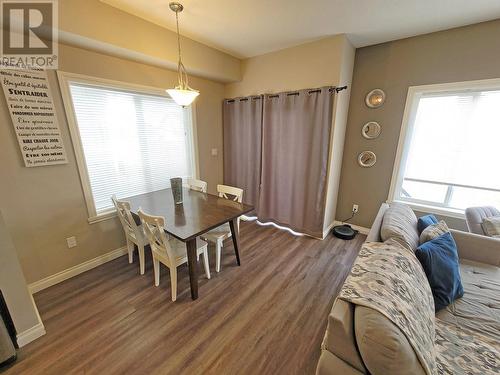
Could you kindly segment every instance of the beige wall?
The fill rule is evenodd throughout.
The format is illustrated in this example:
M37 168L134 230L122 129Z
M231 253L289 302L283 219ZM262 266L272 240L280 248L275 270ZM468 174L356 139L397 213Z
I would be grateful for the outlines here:
M111 45L128 50L122 51L132 56L145 58L150 62L167 63L171 64L170 68L175 68L178 60L177 41L176 33L166 29L96 0L59 0L59 28L63 31L60 36L61 40L67 44L76 43L85 44L92 40L110 44L104 47L108 54L112 50ZM190 39L182 37L182 44L183 61L191 74L224 82L232 82L240 79L240 60L225 53ZM164 2L165 7L158 11L164 12L165 17L173 17L173 14L167 6L168 2ZM75 38L75 35L89 39L88 40Z
M358 49L356 54L350 105L341 179L337 218L348 217L354 203L359 204L359 213L352 223L366 227L370 227L381 203L387 199L408 87L418 85L492 78L500 78L500 20L489 22L406 39ZM384 107L369 110L364 104L364 97L372 88L382 88L388 94ZM365 140L360 133L364 123L371 120L380 122L382 129L381 136L375 140ZM377 163L374 167L365 169L357 166L357 154L364 150L373 150L377 155ZM463 228L463 220L453 225Z
M342 57L346 40L345 35L339 35L317 41L251 58L242 61L241 73L242 81L225 85L225 98L286 91L325 86L338 84L341 69Z
M25 169L4 98L0 100L0 150L0 169L2 176L0 187L0 202L7 227L12 236L28 284L123 246L125 242L118 220L113 219L89 225L87 221L87 211L55 72L49 72L49 78L69 164ZM174 72L60 44L60 70L109 79L163 88L172 87L177 79ZM211 192L222 180L222 157L214 157L209 154L212 147L222 150L222 132L221 105L224 89L222 84L192 77L192 85L202 92L196 103L197 132L199 153L200 177L208 182ZM65 238L75 235L79 246L67 249Z

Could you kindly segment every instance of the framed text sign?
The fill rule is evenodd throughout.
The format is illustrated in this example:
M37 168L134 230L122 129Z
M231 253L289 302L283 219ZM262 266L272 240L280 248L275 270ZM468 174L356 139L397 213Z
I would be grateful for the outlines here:
M42 71L0 70L0 77L6 101L26 167L33 167L67 163L67 158L56 115L46 72Z

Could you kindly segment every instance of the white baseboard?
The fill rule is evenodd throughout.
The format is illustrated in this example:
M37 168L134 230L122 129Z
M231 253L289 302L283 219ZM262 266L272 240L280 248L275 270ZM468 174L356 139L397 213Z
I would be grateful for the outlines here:
M45 328L42 322L39 322L38 324L18 334L17 335L17 343L19 347L22 347L42 336L46 333Z
M333 226L337 225L335 220L334 222L330 224L327 228L323 230L323 239L325 239L330 232L332 230Z
M112 251L62 271L32 283L27 286L32 294L40 291L87 271L119 257L127 253L127 246Z

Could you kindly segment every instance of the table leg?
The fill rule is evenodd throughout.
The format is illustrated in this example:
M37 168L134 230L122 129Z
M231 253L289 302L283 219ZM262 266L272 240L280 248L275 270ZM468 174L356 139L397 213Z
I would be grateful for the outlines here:
M239 235L237 227L237 218L233 220L229 221L230 228L236 257L238 266L240 266L239 245Z
M190 279L191 294L192 300L196 300L198 297L198 277L197 273L196 246L196 238L186 242L188 262L189 275Z

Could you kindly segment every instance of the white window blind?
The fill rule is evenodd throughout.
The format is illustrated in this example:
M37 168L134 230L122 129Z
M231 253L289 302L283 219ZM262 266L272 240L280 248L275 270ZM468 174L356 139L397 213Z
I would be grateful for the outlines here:
M111 195L115 194L120 198L160 190L170 187L170 178L175 177L189 178L194 176L194 154L192 140L191 110L180 107L171 99L165 97L79 83L69 82L69 88L86 164L96 216L112 209Z
M486 205L500 206L500 175L498 166L500 145L500 90L480 90L474 91L469 89L457 92L424 93L415 100L416 112L410 126L409 136L411 137L405 152L402 177L399 182L397 199L461 211L468 207Z

